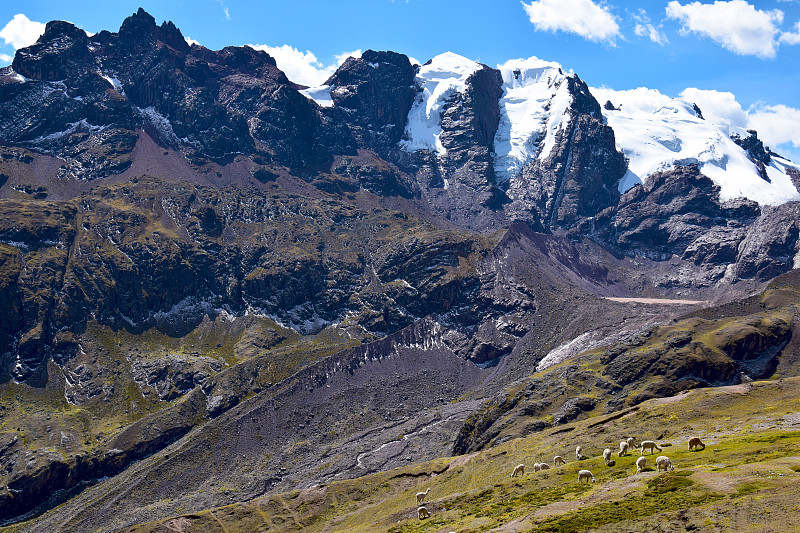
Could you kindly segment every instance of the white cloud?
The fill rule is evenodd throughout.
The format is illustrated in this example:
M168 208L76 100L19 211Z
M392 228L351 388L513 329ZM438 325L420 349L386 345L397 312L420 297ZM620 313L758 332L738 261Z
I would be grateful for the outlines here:
M640 37L649 37L651 41L663 46L669 42L665 34L661 31L660 27L655 27L651 22L645 10L640 8L635 12L629 12L629 15L636 24L633 32Z
M200 45L200 43L198 41L187 36L186 35L185 40L190 46L197 44L195 45Z
M668 42L667 38L659 29L655 27L651 24L637 24L634 31L636 35L642 37L646 36L650 38L650 40L662 46Z
M225 4L223 0L217 0L223 10L226 20L230 21L231 19L230 13L228 8Z
M781 34L780 38L780 42L790 45L795 45L800 44L800 21L798 21L795 26L795 33L785 32Z
M328 65L323 64L311 51L302 52L288 44L276 47L265 45L248 45L255 49L265 51L275 59L278 67L284 72L291 81L311 87L323 84L349 56L360 57L361 50L339 54L335 56L335 62Z
M577 34L589 40L597 42L606 42L613 45L616 38L620 36L619 27L614 16L609 12L607 8L596 4L591 0L536 0L528 4L522 3L524 9L537 30L550 31L563 31Z
M626 111L639 111L653 113L670 102L671 98L659 92L658 90L641 87L635 89L618 91L604 87L600 88L591 88L590 90L601 105L610 100L614 106L619 107L623 101L623 106Z
M772 58L776 56L778 26L783 20L783 12L779 10L761 11L744 0L716 1L712 4L704 4L694 2L684 5L675 0L671 0L666 9L667 17L680 21L683 25L682 31L686 33L692 32L710 38L732 52L742 55L753 55L763 58Z
M683 99L695 103L700 109L705 119L712 122L728 124L732 126L749 128L747 115L732 93L713 90L703 90L695 88L687 88L679 95Z
M796 148L800 148L800 109L793 108L783 105L774 105L770 106L758 106L748 110L748 128L757 130L759 138L763 140L765 144L773 148L783 144L790 144Z
M9 63L13 60L13 56L8 55L6 54L0 53L0 62L5 63Z
M35 43L44 32L45 28L45 24L29 20L25 15L20 13L15 15L12 20L7 23L0 32L0 37L4 40L6 44L10 44L16 49L27 47Z
M335 55L335 59L336 63L335 67L333 71L346 61L349 57L360 58L362 54L362 49L358 49L350 52L345 52Z

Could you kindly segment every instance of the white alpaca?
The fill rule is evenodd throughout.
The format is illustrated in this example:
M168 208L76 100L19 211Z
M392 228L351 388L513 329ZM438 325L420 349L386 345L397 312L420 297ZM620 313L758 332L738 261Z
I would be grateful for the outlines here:
M622 457L627 455L629 451L629 446L630 446L627 441L621 441L619 445L619 449L618 456Z
M425 518L429 518L430 517L430 513L426 507L422 506L421 506L417 508L418 514L418 518L421 520Z
M525 465L524 464L520 464L516 466L515 466L512 472L511 477L513 478L523 476L524 474ZM419 493L422 494L424 493Z
M584 481L588 484L590 478L592 483L595 483L595 479L592 473L588 470L580 470L578 474L578 482L580 483Z
M670 470L674 470L674 466L669 458L665 456L659 456L656 460L657 469L660 473L662 466L665 473L668 469Z
M580 461L581 460L582 460L586 458L582 455L582 448L581 446L577 446L576 449L576 460Z
M605 462L608 463L610 460L612 452L611 449L608 448L604 449L604 450L602 455Z
M629 437L625 440L628 444L629 449L631 449L636 448L635 443L635 438L633 437Z
M649 448L651 455L654 453L654 450L662 451L662 449L658 446L656 442L647 440L641 442L641 450L640 455L643 455L645 450Z
M550 467L549 464L545 463L539 463L539 471L547 470L551 468Z
M646 464L646 458L642 456L636 460L637 473L638 473L642 472Z
M563 458L562 456L558 455L554 457L554 463L557 467L558 466L566 464L566 462Z
M688 447L689 451L693 451L697 449L699 446L701 451L705 449L705 445L701 440L699 437L693 437L688 440Z
M534 463L533 467L533 471L536 472L537 472L540 470L541 464L539 463Z
M418 505L421 505L430 490L430 486L426 491L422 492L418 492L416 495L416 500ZM513 478L513 473L512 476Z

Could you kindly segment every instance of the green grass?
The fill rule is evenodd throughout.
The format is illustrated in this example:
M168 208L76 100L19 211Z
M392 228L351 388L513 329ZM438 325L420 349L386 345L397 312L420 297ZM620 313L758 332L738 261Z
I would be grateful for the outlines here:
M794 427L775 428L785 414L795 412L800 391L800 378L775 382L758 382L749 389L699 389L670 402L648 401L636 413L596 426L593 418L569 424L571 432L546 431L511 441L470 456L446 458L317 488L267 496L213 510L214 519L229 533L262 530L324 532L374 532L411 533L453 531L478 533L506 526L517 531L571 532L605 528L628 531L652 531L655 523L699 529L704 522L726 524L720 531L758 531L762 528L760 508L773 513L770 518L786 524L787 530L800 525L796 510L796 484L800 469L800 433ZM636 453L616 458L614 468L603 465L600 451L625 435L635 435L637 439L654 438L653 427L665 435L661 444L672 443L659 453L669 456L676 466L676 471L655 472L655 456L647 456L648 466L642 474L635 474ZM551 459L555 452L568 458L577 441L591 458L515 479L509 478L513 465ZM210 531L211 509L186 520L186 533ZM418 520L414 494L431 487L426 503L432 518ZM700 435L708 446L704 451L690 452L685 445L688 436ZM578 484L577 470L589 468L598 480L593 484ZM157 522L129 528L125 532L148 533L157 531ZM756 510L744 514L732 512L745 500ZM744 423L756 419L764 424L742 431Z

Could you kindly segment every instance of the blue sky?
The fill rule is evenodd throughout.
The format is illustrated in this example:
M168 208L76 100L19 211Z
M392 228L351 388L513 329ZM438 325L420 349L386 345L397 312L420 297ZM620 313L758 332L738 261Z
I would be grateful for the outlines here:
M800 0L733 0L723 1L647 0L640 2L584 0L359 0L320 1L316 0L273 1L243 0L117 0L113 2L46 0L23 2L5 1L0 6L0 65L8 64L24 34L42 27L27 23L65 19L90 32L118 29L123 19L141 6L160 21L171 20L190 38L214 50L229 45L265 45L290 77L305 84L325 78L342 58L340 54L369 49L400 51L422 62L438 54L449 50L494 67L512 58L538 57L558 62L576 73L591 86L627 90L645 86L676 97L688 88L731 93L734 97L716 98L717 93L705 93L709 103L727 102L743 125L775 130L765 135L773 146L800 159Z

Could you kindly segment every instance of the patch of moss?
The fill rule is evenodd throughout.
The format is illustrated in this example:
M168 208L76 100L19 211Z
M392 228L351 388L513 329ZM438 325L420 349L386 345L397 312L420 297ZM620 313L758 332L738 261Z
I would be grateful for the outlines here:
M649 496L654 497L663 495L667 493L679 490L684 490L694 485L694 482L687 477L693 473L690 471L679 471L672 473L667 473L660 475L649 481L647 485L648 489L645 492L645 496Z
M764 488L764 483L748 482L736 486L736 492L730 495L730 498L733 499L749 495L755 493Z
M666 512L692 508L722 499L722 495L710 492L690 490L694 483L683 475L670 473L661 475L647 483L649 488L640 496L628 499L583 506L571 513L543 521L537 524L536 531L564 533L587 530L609 524L638 519Z

